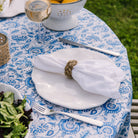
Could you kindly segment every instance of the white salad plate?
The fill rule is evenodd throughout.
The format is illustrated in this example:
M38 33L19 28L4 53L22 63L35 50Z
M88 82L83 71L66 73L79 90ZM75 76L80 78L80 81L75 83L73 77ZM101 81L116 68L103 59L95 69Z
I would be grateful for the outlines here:
M1 83L0 84L0 93L2 91L6 92L10 92L14 93L14 96L15 100L22 99L23 99L23 98L18 90L12 86L7 84ZM27 103L26 102L25 110L29 110L31 108L29 104ZM25 138L29 138L29 135L30 131L29 133L30 129L29 128L27 135L26 134ZM31 125L31 121L29 125L30 126ZM32 115L32 114L31 113L31 115Z
M41 70L34 68L33 67L32 75L32 79L35 85L37 91L40 96L46 100L58 105L68 108L73 109L77 109L79 110L86 109L102 105L103 104L110 98L99 95L94 94L83 90L77 83L76 81L72 79L68 79L64 74L59 74L41 71ZM55 52L51 53L51 57L52 56L65 59L69 61L69 60L76 59L78 62L83 60L90 59L104 59L106 63L107 59L113 63L108 57L103 54L89 50L90 49L78 48L69 48L71 49L67 49L59 50Z

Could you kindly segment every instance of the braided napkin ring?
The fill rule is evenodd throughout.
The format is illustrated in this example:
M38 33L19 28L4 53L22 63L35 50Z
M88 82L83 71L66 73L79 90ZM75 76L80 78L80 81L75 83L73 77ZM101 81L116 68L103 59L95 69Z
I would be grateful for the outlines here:
M9 61L10 57L9 47L8 40L8 39L4 34L0 33L0 66L5 64Z
M75 60L72 60L68 61L65 67L65 71L64 72L65 76L66 76L71 79L72 79L72 71L73 67L77 64L77 61Z

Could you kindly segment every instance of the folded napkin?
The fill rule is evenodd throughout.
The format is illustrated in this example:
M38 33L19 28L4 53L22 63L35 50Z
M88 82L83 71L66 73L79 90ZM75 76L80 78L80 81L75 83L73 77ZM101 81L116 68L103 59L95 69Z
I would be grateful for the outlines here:
M0 14L6 10L8 8L10 0L0 0Z
M9 0L5 0L3 7L4 5L3 10L4 11L0 12L0 17L12 17L21 13L24 13L25 12L24 7L26 0L11 0L13 1Z
M93 93L111 98L120 98L119 88L120 86L120 82L123 81L125 76L123 71L115 65L110 61L99 59L87 59L89 60L85 60L77 62L75 60L75 64L68 70L70 71L73 66L71 73L72 78L79 84L81 88L88 92ZM73 59L73 62L69 62L61 58L59 58L49 55L39 55L33 59L33 63L34 67L40 70L49 72L54 73L64 74L64 72L67 76L67 73L66 68L67 70L69 66L68 65L73 63L74 61Z

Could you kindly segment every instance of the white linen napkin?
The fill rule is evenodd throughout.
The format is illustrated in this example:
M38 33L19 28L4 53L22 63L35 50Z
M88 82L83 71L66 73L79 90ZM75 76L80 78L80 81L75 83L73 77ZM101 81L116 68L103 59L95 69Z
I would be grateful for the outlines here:
M18 14L23 13L25 12L24 7L26 0L12 0L10 4L10 0L4 0L6 1L5 5L6 3L5 8L1 13L0 11L0 17L12 17Z
M10 0L0 0L0 14L4 12L9 6Z
M72 76L75 81L79 84L81 88L88 92L93 93L111 98L120 98L119 88L120 86L120 82L123 81L125 76L123 71L110 61L99 59L89 59L87 60L78 62L74 67L72 71ZM33 63L34 67L40 70L49 72L53 73L57 73L64 74L64 69L68 61L67 61L63 59L59 58L49 55L39 55L33 59Z

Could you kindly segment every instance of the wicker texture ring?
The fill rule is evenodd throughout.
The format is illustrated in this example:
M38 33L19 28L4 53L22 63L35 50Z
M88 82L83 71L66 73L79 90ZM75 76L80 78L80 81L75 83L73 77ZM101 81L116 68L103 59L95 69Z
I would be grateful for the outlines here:
M65 67L65 71L64 72L65 76L66 76L71 79L72 79L72 72L73 68L77 63L77 61L75 60L72 60L68 61Z

